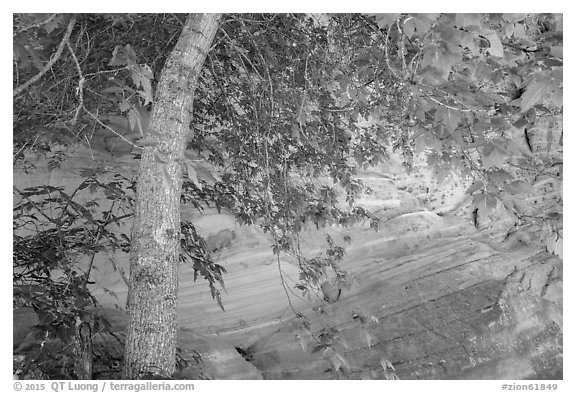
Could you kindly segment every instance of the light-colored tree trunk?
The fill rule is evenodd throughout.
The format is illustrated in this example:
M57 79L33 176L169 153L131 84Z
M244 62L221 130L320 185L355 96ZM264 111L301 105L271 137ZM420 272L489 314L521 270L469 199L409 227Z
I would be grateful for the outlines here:
M176 46L167 60L158 85L156 100L146 138L153 141L143 152L137 185L135 215L132 237L132 250L130 262L130 283L127 303L129 318L126 342L124 374L127 379L137 379L154 375L166 378L174 374L176 355L176 314L178 279L177 275L180 247L180 197L182 181L182 163L192 112L193 96L200 72L218 27L220 14L194 14L189 16Z

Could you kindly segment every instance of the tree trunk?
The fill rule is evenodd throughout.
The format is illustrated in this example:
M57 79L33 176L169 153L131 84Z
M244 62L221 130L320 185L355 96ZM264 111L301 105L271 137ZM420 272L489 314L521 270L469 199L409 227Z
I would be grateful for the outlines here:
M158 376L164 378L170 377L175 372L176 338L176 312L178 279L177 275L180 249L180 197L182 181L182 162L192 113L193 95L202 66L217 30L220 16L216 14L194 14L189 16L176 46L167 60L158 85L156 100L146 138L153 141L143 151L137 185L135 215L132 233L132 250L130 260L130 283L127 304L129 319L126 341L124 373L127 379L138 379L143 377Z

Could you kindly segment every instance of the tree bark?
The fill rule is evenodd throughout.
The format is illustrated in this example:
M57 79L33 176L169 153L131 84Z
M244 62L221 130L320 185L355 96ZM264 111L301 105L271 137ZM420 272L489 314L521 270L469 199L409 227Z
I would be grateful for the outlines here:
M92 328L90 323L83 321L78 321L76 325L76 333L77 359L76 369L78 380L91 380L92 378L93 362L92 341Z
M188 18L176 46L169 57L162 72L157 91L155 104L146 137L157 144L149 144L143 151L137 185L134 225L132 231L132 250L130 260L130 283L127 303L129 322L126 340L124 374L127 379L137 379L153 376L168 378L174 373L176 358L176 314L178 279L177 275L180 249L180 199L182 180L182 162L191 118L194 93L200 72L218 27L220 14L191 14Z

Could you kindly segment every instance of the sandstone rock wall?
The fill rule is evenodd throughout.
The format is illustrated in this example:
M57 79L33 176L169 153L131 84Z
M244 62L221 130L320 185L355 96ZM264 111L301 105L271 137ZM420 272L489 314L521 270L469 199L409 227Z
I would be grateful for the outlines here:
M326 302L320 294L307 298L295 291L290 294L291 306L280 280L279 268L289 289L299 279L295 260L285 256L278 261L272 253L270 240L258 227L239 227L231 214L208 211L202 215L183 208L182 217L193 221L200 233L210 239L217 259L227 270L223 312L211 298L207 285L203 281L194 282L192 268L184 264L180 268L178 315L180 346L197 348L209 365L209 377L220 379L329 379L337 377L385 379L395 373L400 379L562 379L562 292L563 272L561 259L543 252L528 241L510 243L478 231L466 216L447 213L464 195L466 180L455 179L440 185L422 177L407 176L397 164L361 174L375 192L359 202L383 217L384 226L378 233L367 227L311 229L301 235L304 254L314 256L326 247L324 236L329 234L342 245L345 236L352 237L342 266L355 277L356 283L333 303ZM128 255L99 253L92 277L97 283L93 291L106 308L124 307L127 289L120 272L128 272ZM21 188L46 182L73 187L81 181L75 170L95 164L89 155L79 153L59 171L14 172L14 184ZM336 354L326 350L312 351L319 343L312 339L291 307L307 317L312 332L317 335L325 329L334 328L337 333ZM114 166L124 165L127 172L136 170L134 163L124 156L121 161L100 154L98 160ZM117 329L122 329L126 319L121 312L110 313ZM549 193L543 191L536 197L543 201ZM549 144L545 136L538 143Z

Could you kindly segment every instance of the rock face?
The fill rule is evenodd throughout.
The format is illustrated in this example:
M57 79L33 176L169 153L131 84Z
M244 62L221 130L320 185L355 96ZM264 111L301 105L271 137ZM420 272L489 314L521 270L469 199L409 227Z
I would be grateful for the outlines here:
M417 178L410 178L387 168L387 176L368 172L363 174L365 181L374 188L374 196L361 202L383 217L383 227L378 233L367 227L310 229L300 237L305 255L316 255L326 248L325 234L329 234L340 244L345 244L344 237L351 236L342 267L354 276L356 284L329 302L320 293L304 299L293 287L298 280L297 264L289 258L273 256L268 238L258 228L237 226L232 215L209 212L201 216L183 209L182 217L193 221L202 235L206 237L220 263L226 268L223 312L212 299L206 283L194 281L191 266L181 265L178 309L179 343L183 350L194 349L201 354L209 377L216 379L328 379L339 377L358 379L478 379L562 379L562 260L524 242L506 242L479 232L467 218L446 213L462 197L463 183L444 185L441 193ZM93 277L97 284L94 292L105 307L125 306L126 286L117 271L128 271L127 255L117 255L113 266L106 255L98 255ZM79 180L74 174L64 171L52 177L51 184L78 184ZM22 187L39 184L42 179L15 175L14 182ZM301 312L310 326L307 330L293 311ZM118 327L125 323L122 314L115 314L113 320ZM322 340L316 343L309 332ZM287 290L282 286L280 270ZM19 326L15 318L15 333Z
M562 377L562 265L559 259L526 246L511 250L498 249L491 245L472 227L460 219L439 217L427 211L397 216L380 234L367 229L356 230L343 267L355 273L358 286L344 292L337 302L331 304L320 298L310 304L300 303L295 307L309 316L313 331L319 332L327 326L336 328L342 344L340 354L348 361L346 375L351 378L373 378L382 373L382 359L389 360L400 379L445 379L449 378L494 379L550 379ZM224 340L243 348L251 355L251 361L267 379L313 379L334 377L334 364L322 352L313 354L314 342L295 338L305 336L305 332L289 311L281 290L264 284L274 279L264 272L265 257L256 255L250 261L230 256L231 265L242 264L227 277L230 296L224 301L229 310L216 318L205 308L206 317L180 314L180 324L195 329L210 329ZM198 295L191 295L202 288L191 288L181 291L181 302ZM374 321L364 325L352 319L354 315L372 316ZM258 289L254 287L246 276L258 277ZM200 304L181 304L181 308L199 309ZM217 324L206 326L206 322L215 320Z

